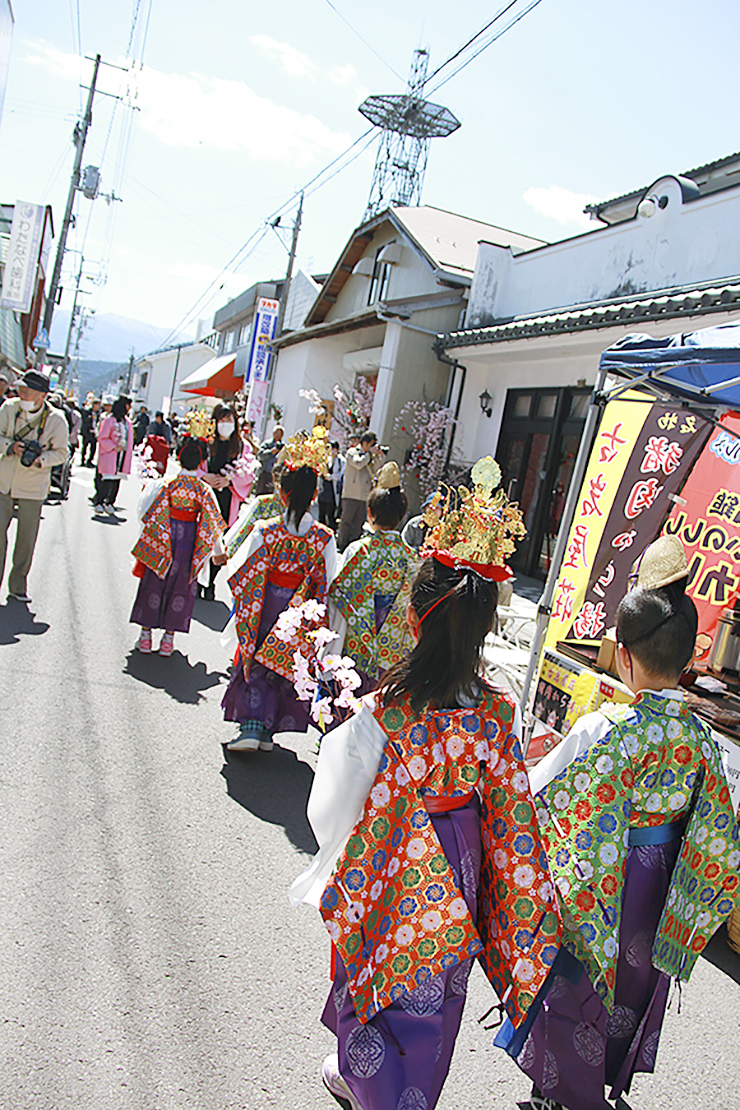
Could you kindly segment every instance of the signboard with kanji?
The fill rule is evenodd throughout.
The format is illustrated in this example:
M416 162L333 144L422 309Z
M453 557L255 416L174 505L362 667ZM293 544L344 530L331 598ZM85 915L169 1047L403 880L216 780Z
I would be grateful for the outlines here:
M252 331L250 348L246 368L244 381L245 385L251 382L268 381L270 364L272 357L270 345L274 337L279 309L279 300L261 297L257 301Z

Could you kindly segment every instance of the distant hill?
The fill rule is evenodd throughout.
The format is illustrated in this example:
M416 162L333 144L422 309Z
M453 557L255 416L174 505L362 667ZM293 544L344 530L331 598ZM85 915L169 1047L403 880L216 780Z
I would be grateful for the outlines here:
M81 353L87 363L98 361L113 362L117 365L128 362L132 349L136 358L158 348L171 333L171 329L153 326L137 320L114 314L106 313L95 316L87 325L81 344ZM64 353L70 317L69 311L60 310L55 313L52 324L50 349L56 353Z
M76 396L83 401L87 392L91 391L99 395L105 391L110 381L117 376L122 364L117 362L112 362L100 360L80 360L77 367L77 374L80 382L79 387L76 391Z

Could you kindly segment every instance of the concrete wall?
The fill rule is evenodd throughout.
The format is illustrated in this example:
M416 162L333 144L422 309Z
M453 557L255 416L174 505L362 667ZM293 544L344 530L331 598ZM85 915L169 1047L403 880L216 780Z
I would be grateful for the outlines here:
M467 328L484 326L498 320L591 301L604 300L646 291L729 277L740 273L740 188L683 202L680 184L672 177L663 178L650 188L650 194L668 201L650 217L639 215L633 220L606 227L514 257L508 249L481 243L465 324Z

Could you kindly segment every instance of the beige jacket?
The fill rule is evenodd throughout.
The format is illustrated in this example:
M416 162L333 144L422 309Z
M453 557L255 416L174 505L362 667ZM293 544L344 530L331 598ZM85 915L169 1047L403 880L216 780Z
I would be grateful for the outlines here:
M18 398L4 403L0 408L0 492L22 499L43 500L48 496L52 468L65 462L68 456L68 424L62 412L45 403L48 414L40 440L43 450L38 459L29 467L22 466L18 456L9 452L19 433L24 441L29 441L37 439L44 408L35 413L28 414L22 410Z
M366 501L375 483L375 464L373 456L370 452L363 452L359 445L348 449L346 456L346 465L343 483L342 498Z

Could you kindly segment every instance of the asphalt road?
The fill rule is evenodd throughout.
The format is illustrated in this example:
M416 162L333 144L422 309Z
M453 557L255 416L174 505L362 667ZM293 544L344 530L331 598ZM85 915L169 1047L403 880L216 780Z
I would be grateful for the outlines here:
M0 603L0 729L4 755L0 777L2 897L0 904L0 1110L253 1110L268 1108L318 1110L335 1105L319 1084L319 1062L334 1046L319 1020L328 985L328 941L313 910L292 911L285 890L315 847L304 809L311 782L315 736L284 735L271 754L224 755L221 743L232 735L218 708L228 667L217 635L227 616L223 583L216 585L220 603L198 602L190 635L178 638L170 661L132 651L138 629L127 622L137 583L130 573L137 482L123 483L118 520L93 519L88 503L92 471L76 468L69 502L46 507L30 582L33 604ZM718 940L717 949L734 978L704 960L668 1015L655 1076L639 1078L628 1101L635 1110L740 1110L740 963ZM439 1110L513 1108L529 1086L476 1020L494 1001L481 973L472 975L467 1013Z

